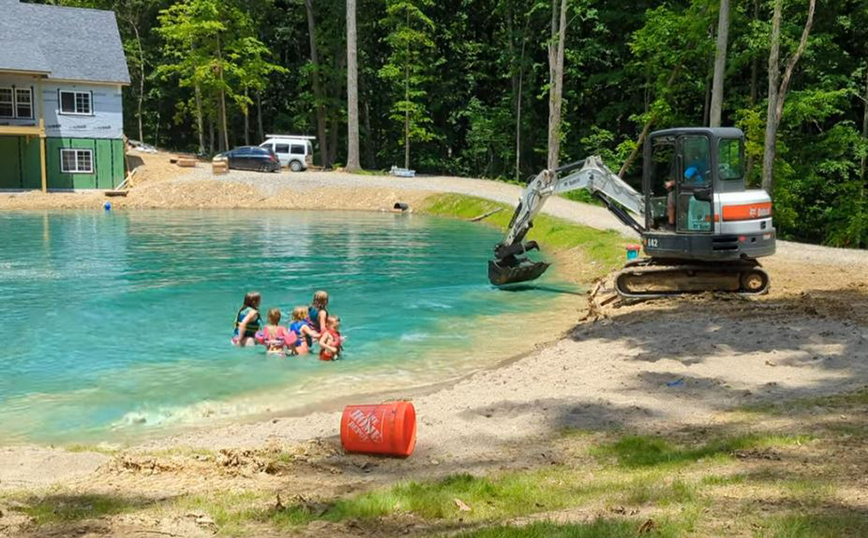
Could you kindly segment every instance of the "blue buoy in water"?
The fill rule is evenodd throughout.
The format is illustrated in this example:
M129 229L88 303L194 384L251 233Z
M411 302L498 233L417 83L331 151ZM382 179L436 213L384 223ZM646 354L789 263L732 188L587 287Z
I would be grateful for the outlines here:
M107 202L109 201L105 202L104 207L105 211L111 211L112 207L112 206L111 202Z

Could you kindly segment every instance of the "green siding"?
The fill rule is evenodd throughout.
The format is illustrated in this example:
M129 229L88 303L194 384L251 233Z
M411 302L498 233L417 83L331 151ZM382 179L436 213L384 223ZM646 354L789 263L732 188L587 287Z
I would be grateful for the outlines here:
M123 180L124 172L124 154L123 141L118 139L87 139L65 138L47 138L47 144L49 176L48 180L49 188L60 189L89 189L93 188L106 189L114 188ZM62 173L60 165L60 155L63 148L89 149L93 151L93 158L94 174L77 174Z
M19 137L5 136L0 136L0 189L21 189L19 142Z
M22 167L21 176L22 188L27 189L41 189L40 139L37 137L31 137L27 138L19 138L19 145Z

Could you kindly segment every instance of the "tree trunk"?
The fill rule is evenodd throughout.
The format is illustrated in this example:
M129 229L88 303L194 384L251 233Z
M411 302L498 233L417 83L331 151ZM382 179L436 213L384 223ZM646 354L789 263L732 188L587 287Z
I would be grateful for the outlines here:
M209 153L213 155L215 152L215 131L214 120L213 116L209 113L208 123L209 121Z
M194 86L194 90L196 106L197 129L199 141L199 154L205 154L205 135L203 121L203 114L201 94L201 90L197 81Z
M374 152L374 145L373 134L370 121L370 106L369 101L365 100L364 102L365 118L365 133L366 143L365 147L366 161L366 166L370 169L376 168L376 162Z
M749 107L752 108L756 105L758 90L758 62L755 56L751 61L751 75L750 82ZM752 175L753 170L755 166L755 157L752 153L747 160L746 178L749 179ZM759 0L754 0L754 20L759 20Z
M767 121L764 145L762 186L771 196L774 185L774 164L776 145L776 137L787 93L794 69L805 50L812 25L816 6L816 0L810 0L808 15L797 50L787 62L786 68L778 86L780 53L780 31L782 11L782 0L775 0L774 12L772 24L771 49L769 59L769 94L767 114Z
M515 142L515 180L520 182L521 172L521 121L522 111L523 79L525 51L527 40L525 39L530 18L525 15L525 25L522 34L522 42L519 63L518 78L516 96L516 119Z
M714 70L714 57L709 57L709 63L705 86L705 93L702 125L706 126L710 125L710 111L711 107L712 85ZM713 35L709 36L713 38Z
M258 131L259 141L262 142L265 140L265 135L263 126L262 107L262 102L261 91L257 91L257 115Z
M225 84L223 70L221 42L219 32L217 35L217 47L218 69L218 73L220 84L220 88L219 95L220 103L221 121L222 135L220 138L220 144L224 150L229 150L228 128L225 93Z
M865 99L864 105L862 134L864 139L868 140L868 66L866 66L866 82L864 99ZM863 184L863 191L864 193L865 183L868 178L866 175L866 167L868 167L868 156L863 156L861 160L861 172L860 176Z
M244 136L245 146L250 146L250 139L249 132L250 134L249 115L249 107L246 103L242 111L244 118ZM245 90L245 97L247 97L247 93Z
M348 146L347 169L351 171L357 171L361 169L359 154L359 118L358 95L357 48L356 5L356 0L347 0L347 79L348 111Z
M324 168L328 168L332 165L329 159L328 142L326 136L326 114L323 93L320 78L320 66L317 53L315 23L312 0L304 0L307 16L309 35L311 62L313 63L312 78L312 83L316 110L317 134L321 159L321 164Z
M336 159L338 136L339 120L336 116L331 119L328 136L329 140L329 148L328 160L331 166L333 165Z
M410 162L410 138L409 134L410 128L409 105L409 65L405 65L405 114L404 137L404 147L405 151L404 160L404 168L409 170Z
M729 23L729 0L720 0L720 6L717 35L716 51L714 65L714 78L712 88L710 119L710 127L719 127L721 123L723 96L725 70L727 54L727 47Z
M145 79L145 63L143 49L137 25L132 22L132 17L129 22L134 32L138 48L139 62L139 85L137 109L138 132L139 140L143 142L144 140L143 129L143 106Z
M550 63L554 59L554 66L552 70L553 77L550 84L548 147L548 161L547 166L549 170L554 170L558 167L560 146L561 126L562 97L566 27L567 0L560 0L560 14L556 37L556 46L550 47ZM556 50L555 55L551 54L552 50ZM556 18L553 14L553 23Z

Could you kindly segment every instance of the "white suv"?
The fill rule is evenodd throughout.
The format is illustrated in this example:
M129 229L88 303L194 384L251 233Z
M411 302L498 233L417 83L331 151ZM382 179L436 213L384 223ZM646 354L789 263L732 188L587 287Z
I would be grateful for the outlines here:
M297 172L307 169L312 163L313 149L311 141L314 137L283 135L267 135L267 140L259 146L269 149L276 154L282 166L288 166L292 171Z

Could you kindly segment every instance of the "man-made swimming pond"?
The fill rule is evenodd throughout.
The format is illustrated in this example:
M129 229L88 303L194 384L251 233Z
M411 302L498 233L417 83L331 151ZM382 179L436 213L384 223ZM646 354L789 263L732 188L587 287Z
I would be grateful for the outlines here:
M526 350L556 294L535 288L515 294L496 290L487 283L486 262L501 233L489 227L427 216L344 212L248 211L208 211L38 212L0 213L0 327L0 440L7 442L39 441L76 442L123 439L168 428L278 412L345 399L352 395L398 389L449 379ZM296 305L307 305L318 288L331 293L330 312L342 318L342 333L347 337L344 360L332 363L317 361L316 356L279 358L266 356L261 346L239 350L229 344L235 316L247 291L262 292L262 313L275 306L286 313Z

